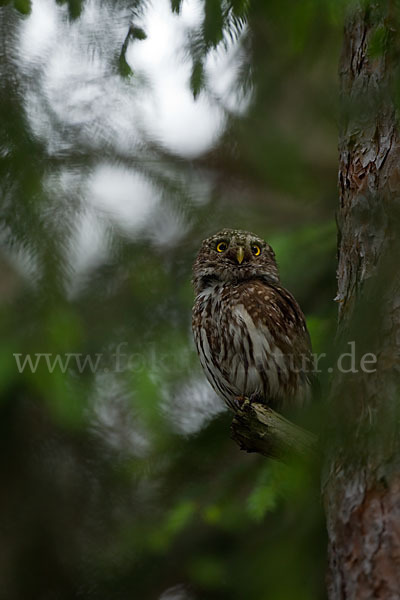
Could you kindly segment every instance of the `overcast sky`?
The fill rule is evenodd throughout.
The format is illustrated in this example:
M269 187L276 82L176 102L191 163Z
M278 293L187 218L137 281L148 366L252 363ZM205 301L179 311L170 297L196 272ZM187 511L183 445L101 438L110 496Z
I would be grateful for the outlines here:
M207 73L211 94L202 93L195 101L189 87L191 64L185 48L188 30L201 24L202 13L200 0L183 0L181 15L172 14L168 0L155 0L148 4L142 18L135 17L134 25L142 27L148 36L146 40L131 42L125 55L134 75L126 80L116 72L115 63L132 20L132 14L114 3L86 0L81 17L73 22L68 19L66 5L60 6L53 0L32 0L32 13L21 23L19 42L16 46L18 63L25 82L25 106L32 130L47 146L50 154L71 151L80 146L131 158L143 155L146 142L150 139L174 154L189 158L198 156L210 149L224 130L227 109L231 111L243 111L246 101L240 103L232 91L243 56L235 45L211 53L207 61ZM177 233L186 231L182 215L164 212L160 230L160 219L154 219L160 204L160 191L139 172L115 162L104 161L98 164L89 175L65 170L51 175L46 185L54 189L54 197L72 197L75 188L86 204L71 239L70 254L71 270L78 273L104 260L107 255L107 229L111 225L125 235L134 235L148 224L148 236L155 238L154 227L158 227L157 238L159 243L169 243ZM186 185L195 187L192 196L203 202L206 191L192 177Z
M28 73L35 68L40 75L41 91L45 92L48 102L47 106L39 106L33 90L27 100L33 125L39 134L49 137L48 115L40 113L50 108L60 120L71 126L79 124L93 143L100 139L104 128L108 129L108 143L114 143L120 150L129 150L145 134L163 144L168 150L186 156L196 156L208 150L216 140L224 125L224 105L232 110L241 108L235 101L231 89L239 64L234 45L226 52L222 49L211 54L207 62L207 74L213 94L219 101L212 101L204 93L195 101L188 85L191 71L191 64L185 49L187 31L201 23L201 6L198 0L184 0L181 15L172 14L168 0L156 0L149 4L142 18L135 18L134 24L143 27L147 35L147 40L130 42L126 57L134 75L127 83L110 70L110 59L122 46L132 17L126 10L93 0L86 0L81 18L71 22L66 19L66 7L57 5L54 0L33 0L31 14L22 24L19 57L21 66ZM101 117L103 127L98 132L89 132L85 127ZM56 146L58 141L50 140Z

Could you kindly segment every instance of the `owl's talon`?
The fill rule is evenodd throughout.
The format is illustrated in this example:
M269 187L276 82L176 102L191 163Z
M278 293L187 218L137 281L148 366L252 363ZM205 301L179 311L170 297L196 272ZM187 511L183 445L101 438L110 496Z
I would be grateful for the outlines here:
M238 409L241 409L244 403L248 398L242 395L243 396L236 396L235 399L235 404Z
M252 403L263 403L263 398L260 394L256 393L254 394L252 394L249 398L249 402Z

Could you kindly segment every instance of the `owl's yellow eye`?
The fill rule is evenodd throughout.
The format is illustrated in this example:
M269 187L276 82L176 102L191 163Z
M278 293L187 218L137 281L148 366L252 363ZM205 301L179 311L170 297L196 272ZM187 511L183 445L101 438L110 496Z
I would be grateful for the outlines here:
M228 244L226 242L222 241L218 243L216 247L217 252L221 253L227 250Z
M251 246L251 250L254 256L259 256L261 253L261 249L259 245L258 244L254 244Z

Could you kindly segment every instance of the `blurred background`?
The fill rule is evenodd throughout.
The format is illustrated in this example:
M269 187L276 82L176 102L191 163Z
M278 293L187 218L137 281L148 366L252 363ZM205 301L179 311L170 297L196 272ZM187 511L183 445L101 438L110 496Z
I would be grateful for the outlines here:
M0 0L0 322L0 441L1 485L0 590L6 600L83 598L184 600L188 599L309 600L324 598L325 533L316 472L299 464L285 465L239 451L228 432L232 418L204 380L191 337L191 266L201 241L222 227L247 228L266 238L275 249L284 285L294 293L306 314L315 352L328 352L335 327L338 79L337 72L343 25L342 5L336 0L308 0L299 4L284 0L70 0L64 3L53 0Z

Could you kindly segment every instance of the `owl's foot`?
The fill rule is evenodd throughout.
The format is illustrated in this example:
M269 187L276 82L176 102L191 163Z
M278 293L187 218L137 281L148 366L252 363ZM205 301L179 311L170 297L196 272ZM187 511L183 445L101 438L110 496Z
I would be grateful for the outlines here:
M234 401L236 408L242 408L243 405L246 401L252 403L265 404L263 397L259 394L253 394L250 396L236 396Z
M265 403L263 398L260 394L256 393L249 396L240 395L242 396L236 396L234 401L236 408L241 409L245 401L247 401L251 403Z
M234 402L236 406L236 408L240 409L243 405L246 400L248 400L248 398L247 397L242 395L243 396L236 396L234 400Z
M265 401L262 395L258 393L254 393L256 394L252 394L249 398L249 402L252 403L261 403L261 404L265 403Z

